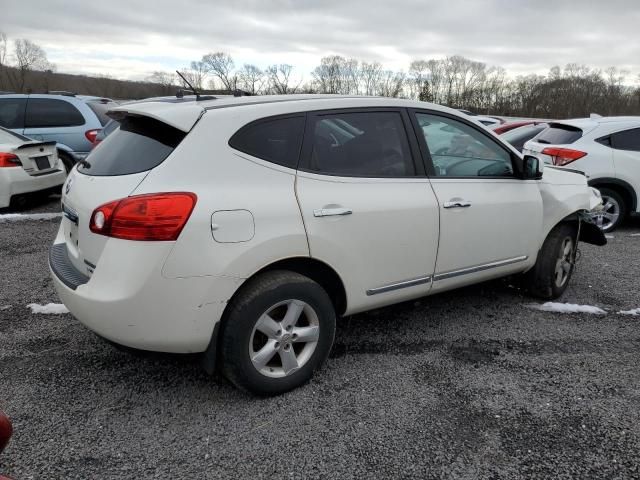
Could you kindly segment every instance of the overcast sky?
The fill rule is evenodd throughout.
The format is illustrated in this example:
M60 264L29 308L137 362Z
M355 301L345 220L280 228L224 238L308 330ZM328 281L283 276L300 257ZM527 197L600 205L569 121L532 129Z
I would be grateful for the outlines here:
M12 39L23 37L39 43L61 72L100 74L105 73L117 78L142 79L155 70L172 70L186 66L208 52L225 51L233 55L237 66L251 62L261 67L276 63L290 63L306 77L323 55L337 54L369 61L379 61L392 70L407 69L410 60L458 55L504 67L513 75L525 73L546 73L551 66L575 62L603 69L612 65L632 71L628 80L640 73L640 0L393 0L381 2L374 0L174 0L102 0L96 1L48 0L4 0L0 22L0 29Z

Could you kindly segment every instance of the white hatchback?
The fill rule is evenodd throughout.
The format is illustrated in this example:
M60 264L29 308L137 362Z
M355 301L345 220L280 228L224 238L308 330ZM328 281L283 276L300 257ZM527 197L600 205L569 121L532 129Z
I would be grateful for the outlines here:
M515 150L481 126L452 109L415 101L365 97L309 96L267 96L188 101L158 101L125 105L110 112L121 124L69 176L63 192L64 217L50 254L50 266L59 297L78 319L97 334L116 343L135 348L168 352L202 352L208 372L217 364L235 385L258 394L278 394L304 383L325 360L333 343L336 318L503 276L521 275L531 294L552 299L564 293L573 271L578 240L602 245L607 241L585 212L599 202L583 175L548 167L542 172L535 157L522 158Z
M56 142L44 142L33 140L0 127L0 208L8 207L13 201L31 193L57 189L64 183L66 176L64 167L57 157Z
M595 115L589 118L550 122L549 127L525 144L523 153L535 156L546 163L581 171L587 175L589 185L599 189L603 198L604 207L593 214L596 223L605 231L612 231L629 215L640 215L640 205L637 198L640 193L640 117L602 117Z

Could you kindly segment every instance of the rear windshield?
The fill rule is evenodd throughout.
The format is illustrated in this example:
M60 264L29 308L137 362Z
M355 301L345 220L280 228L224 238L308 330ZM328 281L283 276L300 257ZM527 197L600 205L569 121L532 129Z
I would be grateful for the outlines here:
M92 102L87 102L87 104L91 110L95 113L103 127L111 120L105 113L109 110L119 105L112 101L103 103L99 101L90 101Z
M84 163L78 167L78 171L85 174L95 176L115 176L133 174L147 171L161 164L173 151L185 137L185 133L159 121L145 117L126 117L120 122L120 127L105 139L86 159L88 165Z
M537 137L536 142L544 144L570 144L581 138L584 132L579 128L563 124L551 123L548 128Z
M536 125L528 125L516 128L505 133L501 135L501 139L502 138L512 145L519 143L523 143L532 138L537 134L546 128L546 125L542 124Z

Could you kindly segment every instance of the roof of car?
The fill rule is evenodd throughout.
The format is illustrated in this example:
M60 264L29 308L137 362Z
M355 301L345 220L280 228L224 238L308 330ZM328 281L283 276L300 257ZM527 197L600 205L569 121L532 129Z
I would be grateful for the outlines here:
M640 122L640 116L612 116L610 117L601 117L581 118L552 121L552 123L557 123L571 125L583 129L587 127L595 128L599 124L622 123L628 123Z
M339 108L376 107L405 107L426 108L461 115L458 111L444 106L411 100L385 97L314 94L313 94L300 94L296 95L278 95L227 97L196 101L170 101L170 97L124 104L109 111L113 119L127 113L136 113L160 120L183 131L189 131L200 116L208 111L242 106L293 103L300 105L304 104L303 110L314 110Z

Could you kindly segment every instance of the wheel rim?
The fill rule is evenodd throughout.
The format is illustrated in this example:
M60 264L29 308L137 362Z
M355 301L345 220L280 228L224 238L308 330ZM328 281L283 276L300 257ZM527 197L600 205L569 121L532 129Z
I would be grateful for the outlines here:
M285 377L291 375L305 365L313 354L317 346L320 328L318 315L310 305L300 300L293 299L277 303L269 308L259 318L252 332L249 343L249 355L254 368L263 375L275 378Z
M620 214L620 205L615 198L602 195L603 207L601 211L592 213L592 217L597 225L604 231L608 231L612 229L618 221Z
M555 274L555 283L557 287L563 287L567 282L571 272L574 246L574 240L570 237L566 237L562 243L556 263Z

